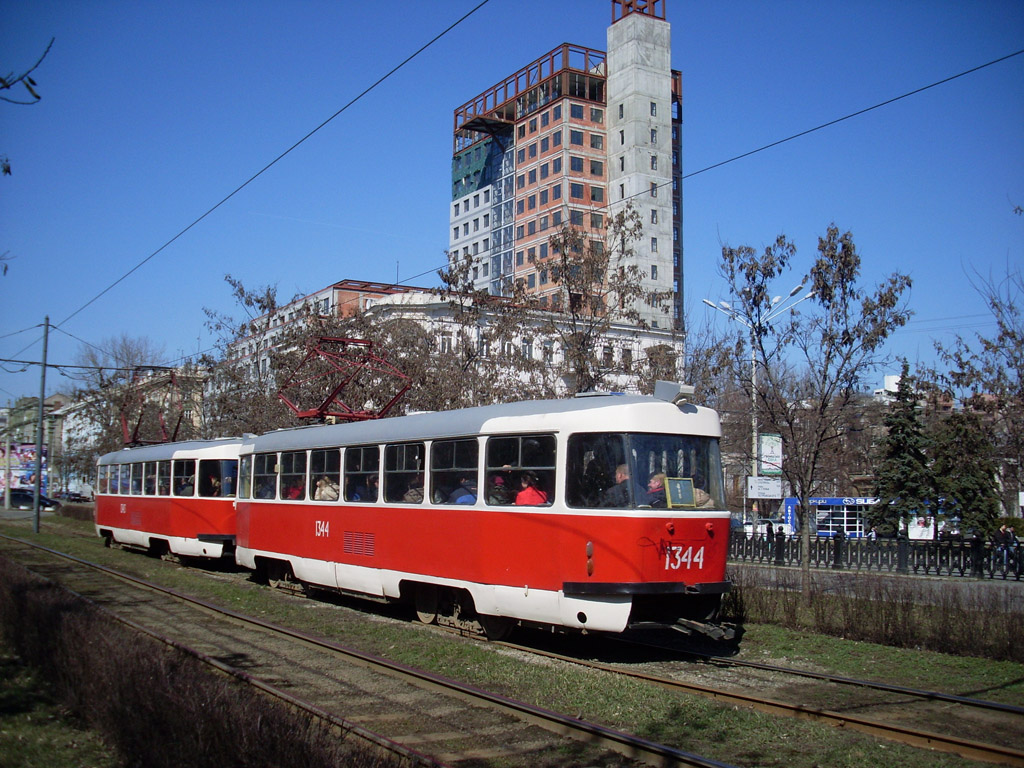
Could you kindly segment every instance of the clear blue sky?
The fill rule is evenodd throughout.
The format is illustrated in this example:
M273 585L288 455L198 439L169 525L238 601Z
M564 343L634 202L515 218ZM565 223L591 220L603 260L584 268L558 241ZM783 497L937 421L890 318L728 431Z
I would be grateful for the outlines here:
M63 319L157 249L399 62L473 7L479 0L364 2L149 2L6 0L0 27L0 71L19 72L33 63L53 36L57 42L35 76L43 100L32 108L0 103L0 153L9 156L14 175L0 178L0 250L14 257L0 287L0 358L39 359L41 332L20 330ZM162 344L166 362L211 347L202 307L233 311L225 273L252 285L276 284L282 297L313 291L344 277L432 286L447 247L452 109L564 41L604 50L611 3L606 0L493 0L63 327L93 344L124 332ZM864 261L864 281L874 284L896 268L912 275L914 322L891 344L893 353L929 361L934 338L993 327L968 278L1024 264L1024 219L1011 210L1024 202L1024 55L684 182L685 297L692 321L703 319L702 298L724 298L717 267L722 244L762 247L783 232L798 244L798 262L810 264L818 237L830 222L852 231ZM1024 48L1024 3L1019 0L784 2L667 0L675 68L683 71L685 175ZM0 399L39 394L38 366L20 373L0 372ZM58 330L50 333L49 361L73 364L81 344ZM48 393L71 385L51 370ZM513 39L516 29L529 30L533 39Z

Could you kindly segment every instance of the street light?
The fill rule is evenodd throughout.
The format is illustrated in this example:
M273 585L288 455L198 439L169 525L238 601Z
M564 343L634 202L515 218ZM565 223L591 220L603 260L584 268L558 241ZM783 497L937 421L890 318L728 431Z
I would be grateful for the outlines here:
M758 477L758 447L757 384L756 339L762 334L767 323L806 300L815 297L815 291L811 291L794 302L789 301L805 288L802 283L793 288L786 297L776 296L771 300L769 311L755 323L751 323L726 301L720 301L717 305L706 298L702 300L704 304L724 314L732 320L747 328L750 332L751 340L751 417L752 427L751 450L751 477Z

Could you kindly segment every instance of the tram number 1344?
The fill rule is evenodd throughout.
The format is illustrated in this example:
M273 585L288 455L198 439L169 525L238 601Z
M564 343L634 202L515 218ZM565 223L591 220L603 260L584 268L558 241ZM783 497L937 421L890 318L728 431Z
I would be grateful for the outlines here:
M687 547L672 545L670 544L665 547L665 570L678 570L682 568L688 569L693 567L698 568L703 567L704 553L704 547L700 547L695 550L693 546Z

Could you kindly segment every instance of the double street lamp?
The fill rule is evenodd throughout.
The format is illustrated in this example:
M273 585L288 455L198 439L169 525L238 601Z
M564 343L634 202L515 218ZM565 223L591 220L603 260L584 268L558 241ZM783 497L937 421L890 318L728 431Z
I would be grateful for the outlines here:
M791 310L804 301L814 297L816 292L812 291L794 301L790 301L804 289L804 285L800 284L793 288L786 297L776 296L772 299L769 311L756 322L752 322L743 316L725 300L716 304L707 299L702 300L704 304L722 313L732 320L747 328L750 332L751 360L751 422L752 426L751 449L751 477L758 477L758 428L757 405L757 361L756 357L757 341L763 333L767 324L784 313Z

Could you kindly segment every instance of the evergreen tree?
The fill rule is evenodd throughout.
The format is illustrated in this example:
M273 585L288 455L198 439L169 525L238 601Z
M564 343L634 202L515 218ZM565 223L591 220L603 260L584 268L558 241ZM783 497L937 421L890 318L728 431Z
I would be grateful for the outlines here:
M883 421L888 433L881 441L879 462L875 472L875 493L880 500L869 516L870 524L894 531L899 529L899 523L912 516L928 514L937 499L933 475L929 467L927 454L929 443L920 419L914 380L910 377L908 363L904 361L901 376L894 401Z
M941 506L946 515L957 514L961 519L961 530L966 532L975 531L986 535L994 531L999 511L999 498L995 481L997 469L992 441L976 413L959 411L937 425L932 439L934 460L933 470L942 500Z

